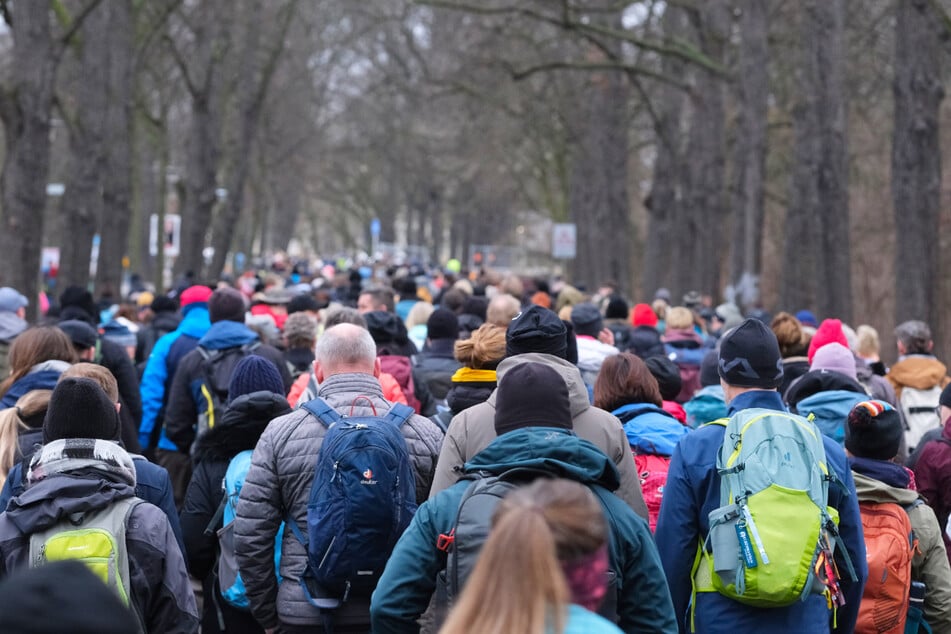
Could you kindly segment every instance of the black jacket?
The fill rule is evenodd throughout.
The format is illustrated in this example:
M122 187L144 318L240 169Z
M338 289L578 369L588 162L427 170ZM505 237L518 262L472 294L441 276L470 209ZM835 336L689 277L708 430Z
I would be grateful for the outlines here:
M229 404L221 422L196 442L195 458L198 463L194 470L188 487L180 517L185 545L185 555L190 573L203 581L204 601L201 619L203 633L219 633L218 610L224 620L226 632L264 632L260 626L248 612L235 609L221 599L215 571L219 543L215 534L206 535L205 531L217 511L223 496L222 483L231 459L240 452L254 448L261 434L272 419L290 413L291 409L283 396L267 392L258 392L239 397ZM213 528L216 532L223 525L220 519Z
M415 368L414 381L420 380L425 381L433 397L438 400L445 399L452 385L451 377L462 365L454 358L453 351L455 340L451 339L438 339L430 341L429 349L414 356L413 360Z
M182 318L177 312L159 312L152 320L149 324L141 328L136 334L137 342L135 354L135 364L141 364L144 371L144 364L147 360L156 341L164 335L175 330L178 326Z
M124 347L105 339L100 339L100 356L98 363L110 371L117 381L121 407L120 411L121 433L121 440L126 450L131 453L141 453L138 432L142 416L142 404L139 389L138 373Z
M861 384L847 376L839 372L823 370L814 370L804 374L789 387L784 398L789 407L794 410L799 402L808 397L821 392L840 390L862 394L867 393Z
M648 326L637 326L631 331L628 346L626 350L643 359L653 356L666 356L665 348L659 333L655 328Z

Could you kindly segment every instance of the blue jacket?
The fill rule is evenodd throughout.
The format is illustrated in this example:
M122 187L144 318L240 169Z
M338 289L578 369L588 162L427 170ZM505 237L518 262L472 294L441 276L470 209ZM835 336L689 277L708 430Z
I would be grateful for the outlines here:
M689 430L670 414L658 406L648 403L631 403L623 406L611 412L621 421L631 448L639 454L650 454L668 456L672 454L678 442Z
M417 618L426 610L435 587L436 574L446 566L446 554L436 548L438 535L448 533L454 526L459 503L471 482L463 480L438 494L420 506L413 520L396 545L372 597L371 608L372 631L377 634L419 632ZM618 572L618 616L623 632L676 632L676 622L660 563L646 522L635 514L620 498L606 494L598 497L605 509L611 532L610 547L611 569ZM592 444L563 429L545 428L525 428L501 435L464 465L465 472L485 471L496 474L518 467L538 469L591 486L598 485L608 490L615 490L620 482L613 462Z
M64 364L62 368L48 366L57 365L57 362L46 362L42 368L30 372L13 383L0 401L0 409L7 409L15 406L20 397L33 390L42 389L53 390L61 374L69 364Z
M856 584L848 578L844 562L836 559L845 578L841 581L847 604L838 610L836 628L832 629L832 613L827 607L825 598L815 595L784 608L756 608L739 603L715 592L698 593L695 614L696 631L702 633L721 633L765 632L791 634L853 632L867 572L865 549L857 498L851 472L842 447L823 436L827 462L844 486L830 486L828 504L839 512L839 529L858 577ZM655 537L669 585L681 632L690 632L691 576L699 542L709 531L708 513L720 506L720 480L716 473L716 457L722 443L725 429L722 425L705 425L681 439L672 457ZM756 407L786 411L778 392L758 390L741 394L730 403L730 413Z
M140 498L158 507L168 518L172 531L184 558L185 550L179 515L174 502L170 480L167 471L163 468L149 462L142 456L132 455L136 475L135 495ZM0 511L5 511L10 500L24 491L23 472L23 461L15 464L11 469L0 493Z
M191 348L197 346L198 341L210 328L210 324L207 306L203 303L188 305L184 310L184 316L176 330L159 338L150 355L140 385L143 413L139 431L140 442L143 451L149 448L149 440L155 425L163 422L160 417L167 391L174 373L174 367L170 367L168 356L173 345L180 337L187 337L193 341ZM159 448L175 451L176 447L166 436L163 429L158 445Z

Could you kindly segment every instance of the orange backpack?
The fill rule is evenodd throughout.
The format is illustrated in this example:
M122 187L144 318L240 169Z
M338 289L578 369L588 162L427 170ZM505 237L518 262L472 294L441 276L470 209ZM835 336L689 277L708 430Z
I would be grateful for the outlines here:
M912 558L919 547L906 510L896 503L860 502L860 512L867 552L868 576L861 603L855 633L860 634L902 634L905 630L912 577Z

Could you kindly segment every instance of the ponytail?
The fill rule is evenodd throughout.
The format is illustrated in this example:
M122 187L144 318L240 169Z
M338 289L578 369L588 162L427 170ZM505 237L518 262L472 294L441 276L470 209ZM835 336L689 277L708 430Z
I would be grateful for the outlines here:
M11 468L15 464L19 447L19 433L21 429L25 429L26 425L20 420L18 408L13 407L0 411L0 488L4 484Z

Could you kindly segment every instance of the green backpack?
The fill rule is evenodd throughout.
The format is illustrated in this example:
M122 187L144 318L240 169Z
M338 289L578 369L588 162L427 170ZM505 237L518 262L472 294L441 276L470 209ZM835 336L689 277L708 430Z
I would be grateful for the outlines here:
M717 458L717 469L721 479L721 506L709 513L709 534L699 550L695 570L695 592L714 590L741 603L759 607L787 606L812 594L824 594L833 607L844 604L833 554L837 545L841 547L851 579L856 580L854 569L838 533L838 512L828 506L829 483L839 481L827 464L821 433L812 422L796 415L767 409L750 409L711 423L725 426L724 439Z
M133 509L144 500L130 497L114 501L102 509L67 516L52 526L30 536L29 567L36 567L49 562L68 560L81 561L108 586L114 590L126 606L130 604L131 595L128 553L126 543L126 523Z

